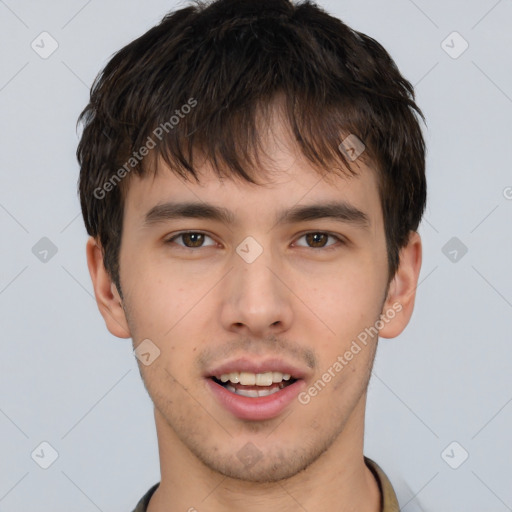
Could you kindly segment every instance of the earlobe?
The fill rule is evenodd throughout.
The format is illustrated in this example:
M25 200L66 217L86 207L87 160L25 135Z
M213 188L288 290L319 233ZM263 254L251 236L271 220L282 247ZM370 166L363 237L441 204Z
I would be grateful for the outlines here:
M384 326L379 332L379 336L385 338L393 338L399 335L405 329L413 313L417 285L422 261L422 251L421 238L417 232L411 232L409 238L408 244L400 250L400 260L398 269L390 284L386 300L384 304L381 316Z
M115 336L121 338L127 338L131 337L121 299L115 285L112 281L104 266L102 250L98 243L93 237L89 237L86 247L87 262L94 289L95 296L98 307L104 319L108 330Z

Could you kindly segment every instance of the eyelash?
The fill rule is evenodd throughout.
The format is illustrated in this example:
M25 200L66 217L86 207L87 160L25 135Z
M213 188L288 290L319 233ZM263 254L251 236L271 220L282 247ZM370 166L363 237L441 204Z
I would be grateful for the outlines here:
M341 244L332 244L328 246L320 247L307 247L301 246L299 247L307 248L315 250L322 250L327 251L335 249L340 245L344 245L346 244L345 240L338 236L334 234L329 232L319 231L310 231L302 234L299 239L304 237L310 234L317 234L326 235L337 240ZM206 233L199 231L185 231L174 235L170 238L165 240L165 244L172 244L177 239L187 234L195 234L204 235L214 240L211 236ZM177 244L181 249L195 250L202 249L206 247L211 247L213 246L191 247L187 247L184 245Z

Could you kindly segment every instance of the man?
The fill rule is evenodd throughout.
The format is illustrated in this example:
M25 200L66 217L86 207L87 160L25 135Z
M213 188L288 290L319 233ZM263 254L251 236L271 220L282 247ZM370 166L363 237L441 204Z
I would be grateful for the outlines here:
M398 511L397 497L382 468L362 454L367 389L379 337L392 338L401 333L411 318L421 261L421 242L417 230L426 201L425 152L412 85L403 78L385 50L376 41L351 29L310 2L293 5L289 0L221 0L182 8L115 54L96 81L83 116L84 129L77 153L81 167L79 187L83 215L88 233L87 258L98 306L112 335L132 339L143 382L154 404L162 479L141 498L135 512L217 511Z

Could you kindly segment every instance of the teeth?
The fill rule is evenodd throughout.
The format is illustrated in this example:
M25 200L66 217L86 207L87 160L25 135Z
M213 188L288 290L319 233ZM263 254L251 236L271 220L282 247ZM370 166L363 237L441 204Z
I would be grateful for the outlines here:
M245 385L255 385L256 383L256 374L246 372L242 372L238 375L240 375L240 384Z
M226 387L227 390L239 395L252 398L268 396L281 390L281 387L274 388L270 390L263 389L261 390L250 390L236 389L232 386L228 384Z
M248 372L234 372L227 374L223 374L219 377L215 377L223 383L230 381L232 383L246 385L269 386L273 383L278 383L290 380L291 376L290 374L284 374L280 372L268 372L255 374Z
M255 384L259 386L270 386L273 382L273 372L268 372L260 374L256 374L255 379Z

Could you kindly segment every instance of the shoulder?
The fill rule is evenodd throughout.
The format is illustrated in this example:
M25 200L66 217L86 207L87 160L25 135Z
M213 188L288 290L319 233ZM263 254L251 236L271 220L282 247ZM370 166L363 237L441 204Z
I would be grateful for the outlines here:
M392 485L389 479L381 467L375 462L367 457L363 457L367 466L373 473L379 485L382 499L381 504L381 508L382 512L399 512L400 509L397 497Z

